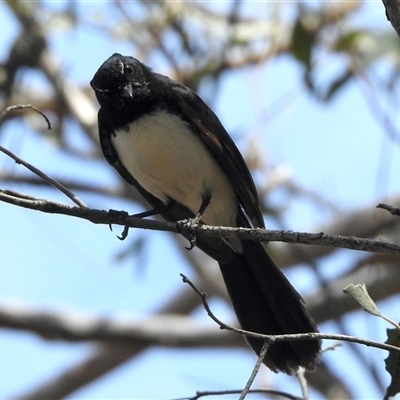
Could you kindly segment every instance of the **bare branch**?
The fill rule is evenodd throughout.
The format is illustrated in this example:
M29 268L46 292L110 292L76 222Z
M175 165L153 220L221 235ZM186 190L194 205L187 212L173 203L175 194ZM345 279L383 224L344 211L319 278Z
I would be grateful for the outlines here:
M104 196L126 198L125 194L121 186L115 185L114 187L97 185L92 182L77 182L76 180L61 178L55 179L64 186L71 190L94 194ZM34 176L31 176L27 174L20 174L18 175L6 173L0 173L0 180L4 182L11 182L15 184L24 184L31 185L36 187L47 186L48 184L47 182Z
M212 312L207 302L205 293L200 291L187 277L181 274L185 283L188 283L191 288L198 294L202 301L203 306L207 313L213 321L217 323L222 330L226 329L241 335L263 339L271 344L271 343L281 341L288 341L321 339L344 341L360 344L370 347L374 347L379 349L396 352L400 353L400 347L398 347L384 343L368 340L346 335L334 334L312 333L289 334L277 335L266 335L252 332L232 327L219 320Z
M392 231L397 232L400 220L392 217L389 213L385 213L375 207L375 203L367 206L350 209L341 210L340 214L335 214L331 220L323 225L313 228L313 232L328 232L332 234L343 236L368 237L378 237L385 231L385 238L390 240L390 236L386 237L388 232ZM274 254L277 263L282 267L293 265L297 263L311 263L318 259L325 257L337 249L333 247L323 246L313 246L310 248L305 248L296 244L289 246L283 243L274 243ZM399 196L395 196L390 199L390 203L395 204L400 202ZM392 240L397 242L397 234L395 234Z
M194 318L169 314L155 315L142 319L103 317L92 314L54 310L50 311L42 310L27 306L17 306L2 304L0 308L0 327L34 332L43 338L49 340L62 340L72 342L98 340L118 343L125 342L127 346L138 344L146 346L156 345L167 347L178 347L182 348L203 347L244 347L244 341L228 332L224 333L212 326L207 326L197 322Z
M244 400L248 393L249 393L251 386L253 383L257 375L269 348L271 343L270 341L266 340L263 345L261 349L260 353L257 358L257 361L247 382L244 389L243 390L240 395L239 400Z
M90 355L71 367L49 379L48 382L40 383L34 388L20 395L13 396L13 399L18 400L58 399L61 399L78 389L112 370L143 350L143 346L138 344L129 346L125 343L100 344L93 346L93 350Z
M241 239L265 242L276 241L308 245L318 245L362 251L391 254L400 254L400 245L396 243L387 241L335 235L327 235L321 232L317 233L296 232L288 230L268 230L260 228L237 228L201 225L196 224L192 221L179 221L175 223L137 218L122 211L108 211L79 207L73 207L63 204L41 199L26 196L10 190L0 190L0 200L15 205L47 213L67 215L84 219L97 224L114 224L132 228L159 230L183 234L186 238L192 235L203 235L209 237L237 237Z
M319 288L305 298L307 304L312 312L313 316L318 323L338 319L347 313L360 309L359 305L349 296L343 294L342 289L350 282L364 282L368 288L370 295L377 301L387 298L394 295L398 294L400 283L399 265L398 258L392 256L374 255L365 268L359 269L342 277L339 277ZM383 271L382 265L386 265Z
M35 111L41 115L45 120L48 126L49 131L51 128L51 124L49 120L45 114L37 108L31 105L32 104L28 104L26 105L13 105L6 108L0 115L0 123L2 123L4 119L9 112L14 110L25 109L31 109Z
M202 397L211 396L218 396L240 394L242 393L242 390L224 390L222 391L198 391L195 396L182 399L175 399L178 400L197 400ZM276 390L266 389L253 389L248 391L249 394L269 394L274 396L278 396L292 400L303 400L303 399L285 392L280 391Z
M307 381L305 377L305 372L306 372L305 368L301 367L299 367L299 368L296 372L296 377L300 385L302 393L302 399L305 400L309 400L309 396L308 385Z
M93 347L92 352L74 365L70 367L43 383L21 395L14 398L27 400L48 399L57 399L62 398L93 381L117 367L143 351L148 347L143 343L138 343L127 347L126 342L122 343L106 343L102 342ZM173 294L175 296L161 306L162 307L154 314L171 314L182 315L187 314L199 305L198 297L193 291L183 290Z
M400 209L399 207L395 207L387 204L381 203L380 203L375 207L380 208L389 211L391 214L395 216L399 216L400 214Z
M2 146L0 146L0 151L2 152L14 160L15 162L24 166L38 176L60 191L73 201L77 205L84 208L87 207L81 200L68 189L60 183L53 178L43 172L39 169L35 167L31 164L25 161L8 150Z
M65 215L84 219L96 224L112 224L154 230L163 230L173 232L178 232L175 223L130 217L126 212L120 211L91 209L87 207L77 207L37 198L9 190L0 190L0 200L14 205L47 213Z

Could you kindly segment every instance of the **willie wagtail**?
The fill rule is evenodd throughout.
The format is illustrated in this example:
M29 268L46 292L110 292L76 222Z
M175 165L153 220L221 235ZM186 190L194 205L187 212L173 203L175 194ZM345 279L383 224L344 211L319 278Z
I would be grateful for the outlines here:
M134 185L148 203L168 221L176 221L197 217L206 225L238 227L264 227L256 189L249 171L241 154L215 114L192 90L162 75L156 73L133 57L123 56L116 53L104 62L98 70L90 83L101 107L98 114L99 133L102 150L106 159L128 183ZM261 243L249 240L208 238L203 236L197 238L196 245L218 262L236 314L243 329L259 333L274 335L294 333L318 332L314 322L306 310L303 300L268 254ZM277 342L271 345L263 362L273 371L293 372L300 366L310 370L314 368L320 349L320 340L312 340ZM248 342L258 355L263 345L263 340L249 337Z

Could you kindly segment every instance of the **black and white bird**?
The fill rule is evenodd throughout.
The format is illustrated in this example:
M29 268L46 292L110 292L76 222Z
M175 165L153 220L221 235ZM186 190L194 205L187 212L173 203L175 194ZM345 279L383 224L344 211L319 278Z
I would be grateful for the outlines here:
M99 133L102 150L106 159L128 183L133 184L153 209L159 210L162 217L169 221L176 221L198 217L203 224L218 226L241 227L265 227L259 205L258 196L253 180L241 154L217 117L194 91L164 76L156 73L133 57L123 56L116 53L104 62L93 77L91 84L101 107L98 116ZM303 299L272 260L261 243L249 240L209 238L202 236L196 238L196 245L218 262L237 317L243 329L264 334L280 334L318 332L314 322L306 310ZM263 361L271 370L291 373L301 367L312 370L320 352L320 340L310 340L277 342L271 345ZM263 345L263 340L249 337L248 342L258 355Z

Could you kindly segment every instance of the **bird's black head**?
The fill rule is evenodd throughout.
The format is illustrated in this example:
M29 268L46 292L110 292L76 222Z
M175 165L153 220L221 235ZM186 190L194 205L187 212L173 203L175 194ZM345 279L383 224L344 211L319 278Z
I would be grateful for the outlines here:
M95 74L90 83L95 92L98 101L102 107L107 108L119 107L122 106L121 102L128 101L140 101L150 93L148 77L151 72L149 68L134 58L115 53L103 63Z

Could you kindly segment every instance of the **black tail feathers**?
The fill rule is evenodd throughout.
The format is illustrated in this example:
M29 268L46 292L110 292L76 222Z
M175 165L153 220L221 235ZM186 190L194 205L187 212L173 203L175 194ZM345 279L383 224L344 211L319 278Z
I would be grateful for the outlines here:
M318 332L317 327L305 308L304 301L273 261L260 243L253 241L243 241L243 254L236 254L227 264L220 263L220 268L238 319L243 329L254 332L273 335L295 333ZM314 369L316 360L320 352L321 344L319 340L294 341L276 342L271 345L264 360L264 364L276 372L281 371L289 374L297 370L300 365L309 370ZM263 340L249 337L247 340L255 352L259 354L263 345Z

